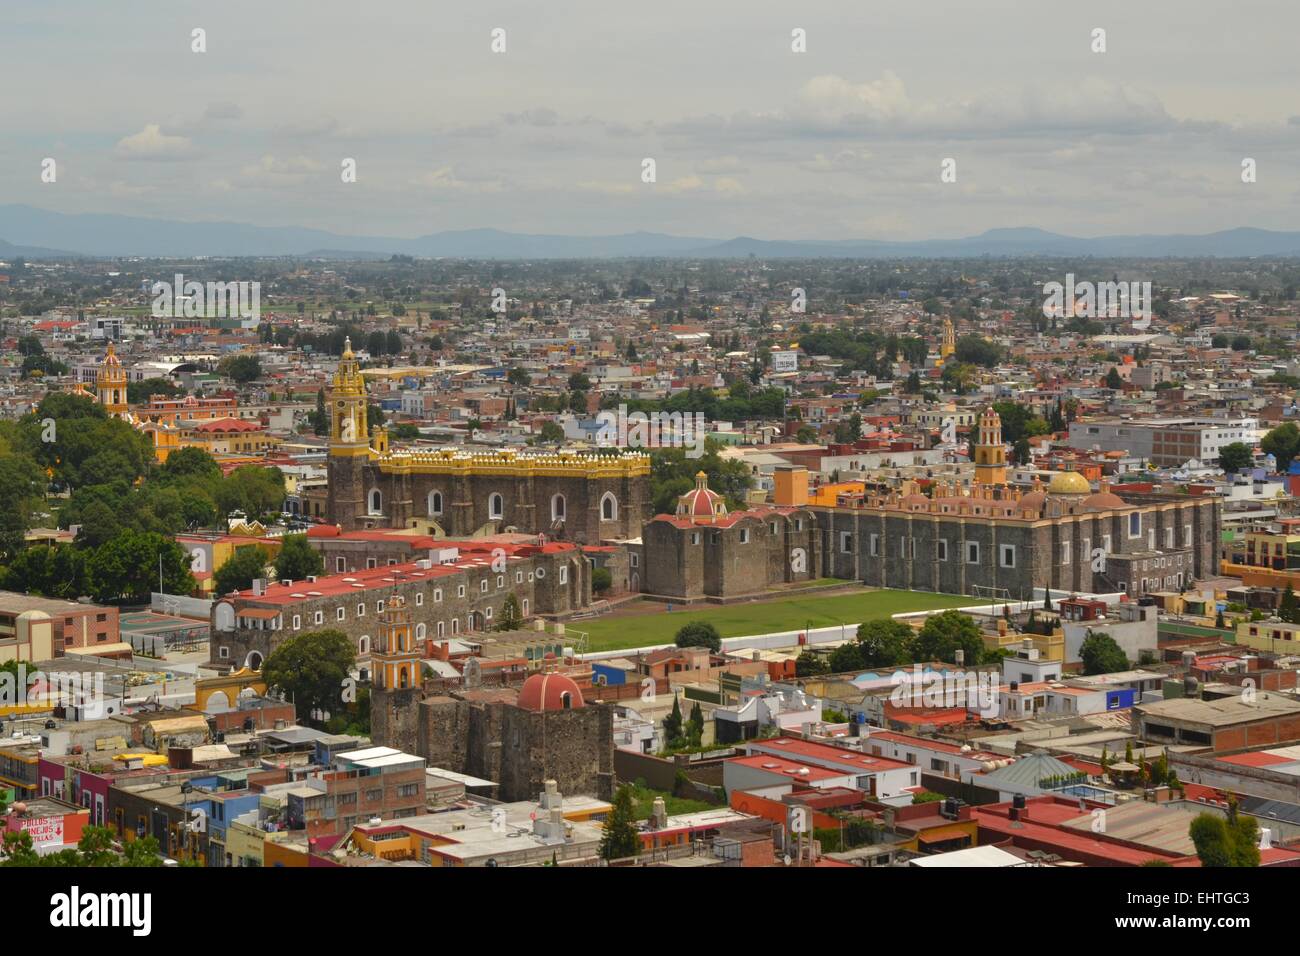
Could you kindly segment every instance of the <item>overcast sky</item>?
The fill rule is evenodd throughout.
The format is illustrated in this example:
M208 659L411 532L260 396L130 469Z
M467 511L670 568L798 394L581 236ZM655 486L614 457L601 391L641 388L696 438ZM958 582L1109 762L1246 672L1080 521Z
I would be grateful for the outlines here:
M0 101L0 200L57 210L319 227L343 233L410 236L463 227L574 234L658 231L705 237L918 239L969 235L994 227L1034 226L1075 235L1208 231L1239 226L1297 230L1300 191L1300 4L1266 0L1088 0L688 0L112 0L4 0L0 49L7 89ZM57 183L39 181L45 156L58 162ZM957 183L940 183L941 161L956 159ZM340 182L343 158L357 160L357 183ZM1258 161L1258 182L1241 183L1244 157ZM206 30L207 53L191 53L191 30ZM492 28L506 30L506 53L490 51ZM656 159L657 183L640 181L645 157ZM1107 53L1092 53L1092 30L1105 28ZM807 53L790 51L794 28L806 30Z

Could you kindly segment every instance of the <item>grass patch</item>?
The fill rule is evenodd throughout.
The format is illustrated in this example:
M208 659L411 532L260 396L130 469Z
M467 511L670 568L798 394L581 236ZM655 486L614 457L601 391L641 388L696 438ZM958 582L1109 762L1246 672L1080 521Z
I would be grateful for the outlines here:
M633 784L633 792L636 820L644 820L649 819L653 810L653 802L656 797L663 797L667 814L671 816L715 809L715 805L701 800L676 797L667 792L654 790L639 784Z
M678 629L692 621L704 621L713 624L723 638L745 636L846 624L851 625L900 613L951 608L979 604L979 599L968 596L892 590L865 591L826 598L814 595L723 607L710 606L691 608L674 605L672 611L660 610L642 614L613 615L573 622L571 630L587 632L589 651L620 650L672 643ZM845 634L853 636L853 627L848 627Z

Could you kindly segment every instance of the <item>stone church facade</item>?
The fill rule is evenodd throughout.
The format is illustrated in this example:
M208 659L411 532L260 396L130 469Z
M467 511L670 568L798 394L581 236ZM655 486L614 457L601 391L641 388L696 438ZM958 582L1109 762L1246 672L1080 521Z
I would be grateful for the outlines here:
M348 343L334 377L328 403L331 415L326 518L346 531L369 528L433 527L455 538L486 532L514 531L591 544L610 539L636 538L650 512L650 456L632 452L592 453L450 449L392 451L385 428L367 429L364 379Z

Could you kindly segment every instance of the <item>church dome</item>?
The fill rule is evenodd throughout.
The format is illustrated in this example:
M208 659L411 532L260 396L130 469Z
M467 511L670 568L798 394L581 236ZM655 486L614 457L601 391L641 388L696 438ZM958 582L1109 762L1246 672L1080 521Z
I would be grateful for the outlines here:
M1041 511L1044 507L1046 503L1046 493L1040 490L1036 490L1027 493L1022 496L1016 504L1016 509L1020 511Z
M1084 508L1099 510L1114 510L1128 507L1127 503L1117 495L1108 491L1101 491L1085 498L1082 504Z
M518 706L531 711L555 711L582 708L585 704L581 690L572 679L562 674L554 673L537 673L526 679L522 686L518 696Z
M1092 489L1087 479L1077 472L1068 471L1058 473L1053 476L1048 487L1049 494L1056 495L1089 495Z
M727 513L724 498L707 487L707 475L703 470L696 474L696 487L679 497L676 514L680 517L701 518L724 517Z

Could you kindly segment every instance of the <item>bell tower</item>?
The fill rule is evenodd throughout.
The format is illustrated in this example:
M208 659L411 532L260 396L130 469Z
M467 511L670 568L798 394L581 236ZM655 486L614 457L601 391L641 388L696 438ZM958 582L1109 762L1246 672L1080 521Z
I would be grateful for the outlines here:
M388 690L402 690L420 686L420 655L415 646L410 611L401 595L393 593L379 617L376 643L371 655L372 673L375 687Z
M1006 452L1002 437L1000 416L990 405L980 414L977 425L977 441L974 449L975 477L976 484L995 485L1005 485L1007 480L1006 467Z
M115 353L114 344L110 341L103 361L96 375L96 392L98 402L110 417L123 417L128 411L127 392L127 375Z
M367 427L367 417L365 384L349 338L345 342L340 362L332 380L328 398L330 425L328 457L327 518L346 530L356 529L365 510L365 471L371 455L370 436Z
M331 419L330 454L347 456L366 455L369 450L369 435L366 425L366 401L364 381L360 373L359 364L351 348L350 338L347 338L338 368L332 380L330 394Z
M956 340L954 327L950 319L944 318L942 337L939 354L940 355L939 364L944 364L956 352Z

